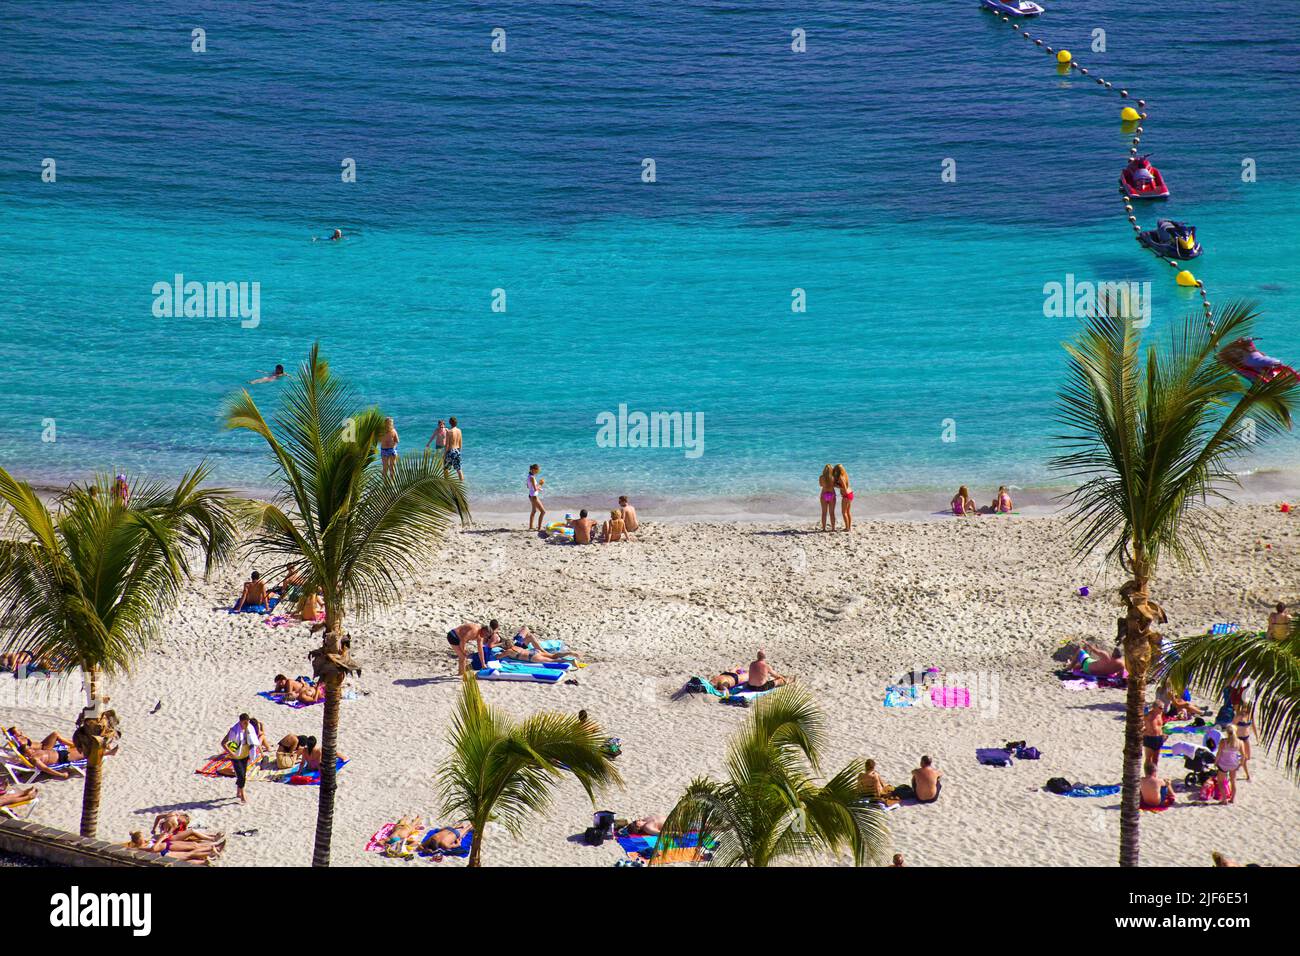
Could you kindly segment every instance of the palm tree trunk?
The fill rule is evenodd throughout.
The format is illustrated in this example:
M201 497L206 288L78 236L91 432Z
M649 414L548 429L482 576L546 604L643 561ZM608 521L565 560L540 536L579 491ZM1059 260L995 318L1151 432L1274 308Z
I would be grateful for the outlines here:
M326 684L326 695L321 738L320 789L312 865L316 867L328 867L330 860L335 796L337 788L336 754L343 683L346 675L335 669L322 678ZM338 654L341 650L342 615L339 611L339 599L335 593L330 594L326 607L327 623L323 645L327 653Z
M1123 650L1128 677L1126 699L1121 800L1119 865L1133 868L1139 865L1140 847L1140 785L1143 767L1142 723L1144 714L1146 683L1152 652L1150 622L1143 618L1137 607L1147 603L1149 578L1144 562L1139 556L1134 562L1134 577L1120 593L1129 607L1124 622Z
M483 832L486 824L480 825L480 821L472 821L474 830L470 854L467 863L468 867L481 867L481 843L483 836Z
M83 803L80 832L83 837L95 839L97 830L101 787L102 747L96 745L88 748L83 791ZM91 667L88 674L90 700L92 704L99 698L99 668Z
M332 834L337 773L336 763L337 743L341 699L343 691L343 674L326 679L326 693L321 742L320 789L318 815L312 864L315 867L329 867Z

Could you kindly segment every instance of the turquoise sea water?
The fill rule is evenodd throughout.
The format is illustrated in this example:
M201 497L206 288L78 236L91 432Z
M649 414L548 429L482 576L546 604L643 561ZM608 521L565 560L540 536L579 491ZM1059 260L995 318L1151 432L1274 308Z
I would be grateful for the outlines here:
M397 420L404 452L422 448L439 417L458 416L466 432L466 476L484 498L519 492L527 464L541 462L551 490L566 495L621 493L737 501L804 491L826 461L846 463L860 490L905 492L979 483L1048 484L1052 405L1076 319L1043 316L1045 282L1151 281L1154 333L1196 308L1199 299L1131 239L1114 189L1128 144L1118 121L1121 99L1081 77L1058 77L1051 60L971 2L933 2L930 15L900 17L872 4L757 5L349 5L348 19L327 19L289 4L68 4L47 18L0 10L0 126L0 309L0 462L26 475L58 480L101 466L174 473L206 457L225 482L258 487L269 466L255 440L219 429L222 397L277 362L294 365L318 339L336 368ZM1262 346L1293 363L1300 358L1300 286L1291 257L1300 231L1299 23L1289 2L1254 3L1250 22L1207 0L1127 16L1132 4L1057 2L1030 29L1150 103L1145 140L1175 193L1158 212L1195 222L1208 254L1190 265L1218 300L1244 295L1260 302ZM245 329L233 318L155 318L153 287L180 272L187 279L260 283L260 324ZM599 447L596 419L619 408L704 414L704 452ZM1300 444L1288 436L1244 467L1300 461ZM352 237L342 243L311 242L337 224ZM207 53L190 52L192 28L207 30ZM491 53L492 28L506 28L507 52ZM807 31L808 53L790 51L793 28ZM357 160L357 182L339 181L344 157ZM57 182L41 182L43 158L57 160ZM1242 159L1255 159L1259 181L1242 182ZM1106 30L1107 52L1088 52L1096 28ZM644 158L656 160L657 183L640 181ZM805 290L807 312L791 311L792 289ZM946 158L956 159L957 182L940 181ZM506 312L492 312L493 289L505 289ZM279 384L255 387L273 408Z

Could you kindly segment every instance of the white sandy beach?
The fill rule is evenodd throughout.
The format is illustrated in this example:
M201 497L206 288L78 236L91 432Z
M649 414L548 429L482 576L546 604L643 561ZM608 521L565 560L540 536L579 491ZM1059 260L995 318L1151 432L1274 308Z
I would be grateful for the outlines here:
M826 771L857 755L874 757L887 781L903 784L922 753L932 754L945 775L940 802L889 812L894 847L912 865L1112 865L1118 854L1118 797L1073 800L1038 790L1052 776L1101 785L1120 781L1123 691L1067 691L1055 676L1051 652L1067 636L1112 641L1119 576L1073 560L1061 518L1029 516L912 522L861 521L851 535L814 532L811 524L653 523L635 544L583 548L550 547L524 530L522 512L508 529L495 520L452 534L435 563L403 591L401 604L349 627L365 674L352 685L364 696L343 703L340 749L353 760L340 774L332 864L429 867L362 852L367 839L382 823L416 811L439 823L434 773L447 752L445 731L458 689L445 631L465 620L499 619L506 628L527 624L543 638L561 638L593 662L576 675L580 685L484 684L488 702L520 715L536 709L586 710L625 747L617 765L626 783L598 803L622 816L667 811L693 775L720 774L727 736L748 713L702 697L669 700L686 678L744 664L761 645L778 671L810 684L830 723ZM263 719L272 743L286 732L320 734L321 708L290 710L257 697L277 672L308 673L307 651L316 645L305 625L272 629L257 616L224 613L250 567L230 567L186 596L161 639L129 678L111 680L107 689L123 721L123 753L106 761L99 837L119 841L164 809L187 808L199 825L231 834L221 866L309 864L316 816L317 789L256 780L247 807L235 802L233 782L194 774L241 710ZM1296 599L1300 525L1271 506L1250 504L1225 511L1233 532L1214 544L1211 564L1188 572L1163 567L1154 591L1171 616L1167 634L1193 633L1221 620L1259 627L1273 601ZM1300 791L1259 751L1235 806L1187 804L1141 818L1143 863L1207 866L1214 848L1247 863L1295 864ZM576 783L564 782L552 807L522 838L492 831L484 845L484 865L612 865L621 855L615 843L592 849L577 841L593 809ZM0 676L0 715L33 736L72 729L76 694ZM883 707L891 674L933 664L966 677L976 700L969 710ZM32 820L76 831L82 791L79 781L46 782ZM977 765L974 749L1022 739L1041 749L1044 759L999 769ZM1182 760L1165 758L1161 773L1182 781ZM1074 592L1084 582L1094 590L1086 600Z

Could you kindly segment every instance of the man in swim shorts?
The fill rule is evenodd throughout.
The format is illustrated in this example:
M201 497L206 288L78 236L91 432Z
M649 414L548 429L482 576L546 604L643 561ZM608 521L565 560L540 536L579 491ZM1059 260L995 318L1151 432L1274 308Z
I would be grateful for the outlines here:
M774 672L767 661L764 649L759 649L755 660L749 665L746 683L740 689L746 691L755 691L759 692L771 690L786 683L786 678Z
M911 777L912 785L917 801L921 803L932 803L938 800L941 790L941 779L944 772L934 769L932 758L927 755L923 755L920 760L920 767L912 771Z
M454 629L447 632L446 639L457 655L458 669L458 674L463 680L466 674L470 651L469 646L471 642L479 642L480 656L484 643L490 640L492 632L487 628L479 624L466 622Z
M1166 739L1162 729L1166 719L1165 714L1165 707L1162 702L1156 701L1144 717L1142 723L1143 745L1147 761L1158 762L1161 749Z
M452 416L449 420L449 427L446 433L446 449L444 458L447 469L455 472L459 480L463 481L462 462L461 451L462 453L463 438L461 430L458 426L456 417Z

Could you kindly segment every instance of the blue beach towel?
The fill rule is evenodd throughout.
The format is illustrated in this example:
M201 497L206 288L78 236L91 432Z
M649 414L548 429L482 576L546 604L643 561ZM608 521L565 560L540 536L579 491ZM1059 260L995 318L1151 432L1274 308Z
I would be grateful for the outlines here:
M1121 792L1121 785L1076 785L1069 791L1060 795L1079 798L1112 796Z
M306 782L300 781L298 785L304 785L319 786L320 782L320 774L319 770L305 770L300 766L291 771L284 774L283 781L289 784L294 777L307 778ZM340 770L351 761L340 758L336 758L336 772Z
M638 853L648 857L656 850L659 838L657 835L634 835L625 833L616 835L616 839L620 847L625 851L631 853ZM699 833L689 833L683 835L674 841L670 849L691 849L700 846ZM716 846L716 841L708 841L704 848L711 849Z
M918 695L918 688L913 685L893 686L887 687L884 703L885 707L893 708L910 707L915 706Z
M976 748L976 755L979 764L994 766L1010 766L1013 762L1011 754L1004 749L996 748Z
M473 836L472 830L467 830L463 836L460 845L453 849L440 851L444 856L467 857L470 853L472 848ZM423 843L430 835L449 828L445 827L433 827L424 833L419 842L421 848L417 851L423 855L435 855L431 851L423 849Z

